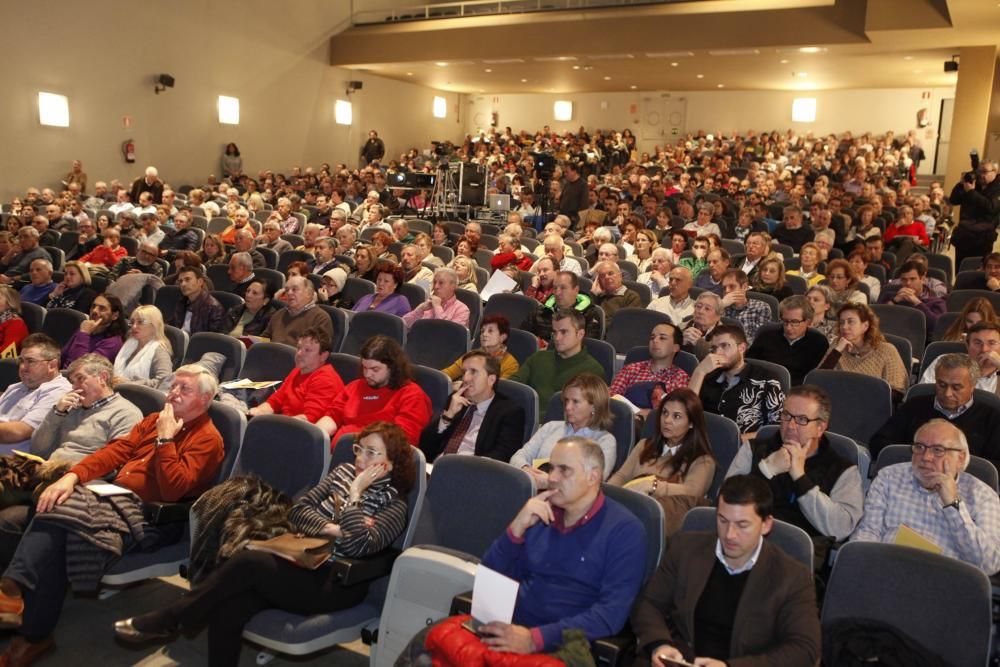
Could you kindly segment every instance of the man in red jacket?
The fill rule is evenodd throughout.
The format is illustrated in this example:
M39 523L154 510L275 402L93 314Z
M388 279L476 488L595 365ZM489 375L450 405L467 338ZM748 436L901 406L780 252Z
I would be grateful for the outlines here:
M367 340L360 352L362 377L348 384L328 408L325 415L316 424L330 435L332 447L342 435L357 432L374 421L390 421L401 427L411 445L417 445L422 430L429 424L432 416L432 408L429 396L414 382L410 363L398 343L387 336L378 335Z
M249 410L248 417L271 414L278 414L301 418L314 424L323 416L327 408L344 390L343 382L332 366L327 363L332 347L330 334L318 327L309 327L298 337L295 360L296 366L281 384L280 388L263 403Z
M95 583L114 556L135 547L145 549L179 538L178 524L154 527L143 520L143 502L160 501L173 502L197 496L212 485L224 455L222 439L206 412L218 388L215 377L198 364L179 367L162 411L145 416L125 437L114 440L81 461L39 496L36 515L21 541L11 563L0 581L0 625L18 630L0 659L0 664L28 665L55 646L51 635L58 621L71 573L75 587ZM83 485L116 471L114 484L128 491L122 495L102 496Z

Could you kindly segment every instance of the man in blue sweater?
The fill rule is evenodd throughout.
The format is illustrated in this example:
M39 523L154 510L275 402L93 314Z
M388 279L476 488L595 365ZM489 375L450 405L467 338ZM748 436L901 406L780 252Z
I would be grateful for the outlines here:
M560 439L550 455L549 489L529 500L485 555L483 564L521 583L511 624L495 622L482 625L483 642L493 650L520 653L551 652L560 646L564 629L582 629L590 642L621 631L638 592L645 571L646 537L642 523L623 506L605 497L601 489L605 455L596 443L578 436Z

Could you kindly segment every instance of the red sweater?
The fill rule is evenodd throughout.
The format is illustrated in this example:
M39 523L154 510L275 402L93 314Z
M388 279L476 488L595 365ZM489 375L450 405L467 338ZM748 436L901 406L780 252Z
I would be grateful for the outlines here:
M76 464L71 470L83 484L118 470L114 483L133 491L144 501L159 501L174 502L201 494L212 485L224 456L224 450L221 436L206 413L185 424L173 441L157 447L155 443L157 436L156 422L159 416L158 412L145 416L125 437L114 440Z
M19 316L8 320L0 324L0 353L2 353L2 358L16 358L20 351L21 343L29 334L26 324ZM11 345L15 345L12 353L8 353L8 349Z
M120 245L114 250L103 244L94 248L92 251L81 257L79 261L86 263L98 264L102 264L112 269L119 261L127 256L127 249Z
M331 365L323 364L316 371L303 375L298 368L293 369L279 389L266 400L276 414L292 416L304 414L310 423L314 423L323 416L327 408L344 389L343 382Z
M429 397L415 382L408 382L398 389L387 387L371 388L363 378L350 382L329 407L326 414L336 422L338 429L330 443L332 447L342 435L358 432L370 423L377 421L393 422L402 428L411 444L416 445L419 441L420 433L430 422L432 415L432 409Z
M917 236L919 245L926 247L929 246L929 239L926 232L926 227L924 223L916 221L901 228L894 224L887 226L884 236L884 240L887 244L893 240L896 236L903 235Z
M515 263L521 271L528 271L531 267L537 258L533 257L530 253L524 253L521 259L518 260L515 253L511 252L495 254L491 259L491 265L493 269L498 270L511 263Z

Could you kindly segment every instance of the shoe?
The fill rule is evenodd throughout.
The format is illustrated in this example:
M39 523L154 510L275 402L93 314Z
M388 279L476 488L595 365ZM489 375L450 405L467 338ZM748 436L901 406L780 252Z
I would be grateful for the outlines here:
M114 631L117 638L128 643L134 644L138 644L155 641L163 641L171 639L174 633L169 631L142 631L136 628L133 623L134 618L128 618L114 622Z
M19 635L14 635L11 639L6 650L0 657L0 667L28 667L44 654L55 648L55 641L50 637L38 642L29 642Z
M13 597L0 592L0 628L11 629L20 627L22 624L22 619L24 608L24 601L23 597Z

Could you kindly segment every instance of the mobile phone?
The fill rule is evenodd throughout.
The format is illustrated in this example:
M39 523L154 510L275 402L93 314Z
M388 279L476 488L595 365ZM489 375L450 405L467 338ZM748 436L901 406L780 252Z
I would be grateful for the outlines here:
M692 663L688 662L682 659L672 659L667 657L663 655L656 656L661 660L670 664L675 665L679 665L683 667L697 667Z
M470 619L462 623L461 627L481 638L489 636L481 632L482 624L471 617Z

